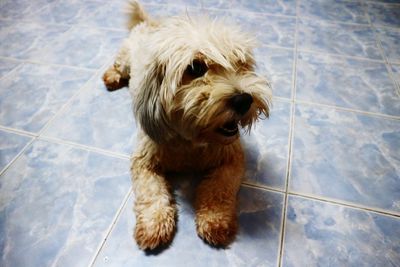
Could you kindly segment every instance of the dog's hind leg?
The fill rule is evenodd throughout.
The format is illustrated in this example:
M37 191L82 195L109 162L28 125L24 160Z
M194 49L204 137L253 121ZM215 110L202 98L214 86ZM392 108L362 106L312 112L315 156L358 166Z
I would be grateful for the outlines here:
M135 240L140 248L146 250L158 248L169 244L172 240L175 231L176 217L176 206L166 179L158 170L150 165L152 161L148 161L145 156L138 156L133 158L132 171L132 176L135 199L134 209L136 217L136 224L134 234Z
M119 89L123 87L128 86L129 82L130 74L130 64L129 41L127 40L123 42L123 43L120 49L112 66L111 65L103 75L103 80L105 85L109 91L113 91Z

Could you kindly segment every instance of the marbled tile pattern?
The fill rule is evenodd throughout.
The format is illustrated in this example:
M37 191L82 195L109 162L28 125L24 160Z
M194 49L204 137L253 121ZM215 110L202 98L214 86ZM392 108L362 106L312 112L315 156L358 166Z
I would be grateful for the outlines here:
M137 126L133 117L130 94L126 88L110 93L105 88L100 78L128 33L125 24L125 0L1 0L0 5L0 267L39 266L117 266L283 266L400 266L400 49L399 0L157 0L141 1L151 16L159 17L183 14L187 17L207 14L213 17L228 17L227 23L235 22L255 36L258 42L254 55L257 63L256 71L271 81L274 97L269 120L259 120L249 135L242 132L242 142L246 155L245 181L239 194L238 208L240 231L235 242L225 249L208 247L196 234L192 202L198 175L184 174L170 177L179 208L178 229L171 246L166 249L152 253L141 252L132 237L135 220L132 194L126 199L131 188L129 155L137 148L136 138Z
M31 137L24 136L0 130L0 171L2 171L4 167L6 167L10 162L24 147L31 139Z
M400 91L400 65L391 65L392 75L395 77L393 77L397 83L397 84L399 87L399 93Z
M284 102L275 102L269 120L263 120L259 122L251 132L250 134L243 134L243 143L246 153L246 160L247 166L246 177L246 181L263 185L283 190L285 186L285 182L287 166L288 142L289 135L290 115L291 106L290 103Z
M387 210L400 215L400 120L382 119L375 117L354 113L338 111L329 108L313 107L302 105L297 105L296 110L293 148L292 171L289 187L290 191L327 197Z
M384 52L389 62L398 63L400 63L400 27L398 28L385 28L381 27L377 29L377 30L382 46Z
M0 21L0 38L1 42L0 51L0 56L10 57L14 58L27 59L30 53L43 51L44 46L56 40L58 40L68 31L69 27L62 25L48 25L48 26L34 22L15 22L7 20L8 21ZM43 58L39 59L43 61Z
M2 266L87 266L100 243L106 235L110 220L115 216L117 209L121 204L130 187L129 168L129 161L114 158L62 145L53 144L42 141L36 141L0 178L0 237L0 247L2 251Z
M302 17L332 21L347 22L364 24L368 24L368 20L367 15L364 4L358 1L336 0L326 1L328 0L299 0L299 15Z
M287 216L286 230L283 265L288 267L305 266L397 266L400 261L400 220L397 218L326 203L310 200L298 197L289 197Z
M130 155L134 148L134 141L136 137L136 124L133 118L133 110L131 106L131 101L129 93L127 89L118 90L111 93L107 91L101 79L100 74L90 82L84 90L49 126L45 131L44 135L91 146L93 146L124 154Z
M368 12L372 23L377 26L381 26L400 27L400 5L398 4L384 4L372 3L368 3Z
M311 50L328 53L350 56L381 60L381 56L376 42L374 33L372 28L366 25L338 24L329 23L325 22L306 19L299 20L298 47L301 50Z
M0 59L0 79L5 75L11 71L13 69L20 64L19 62L5 59Z
M283 15L296 15L296 0L257 0L253 1L239 0L232 0L231 9L243 11L257 12L264 13L269 13Z
M108 238L108 241L98 256L94 266L159 266L173 267L187 266L188 262L192 266L203 266L206 261L211 266L276 266L279 234L283 198L283 194L268 192L254 188L242 187L239 196L239 220L241 226L237 241L225 250L219 250L206 245L196 234L192 205L182 196L178 197L179 213L178 226L174 241L171 246L157 256L148 256L137 248L136 244L131 235L135 222L135 218L131 208L133 200L129 199L115 227Z
M257 64L257 71L264 76L271 82L274 96L284 97L287 98L291 98L292 93L293 75L293 51L279 48L260 47L255 50L255 56Z
M74 26L71 29L58 39L50 41L41 49L37 49L28 53L28 58L34 60L47 63L52 63L90 68L99 68L113 58L113 54L117 51L120 46L120 44L127 34L123 31L106 30L89 27Z
M245 29L254 34L262 44L267 45L282 46L280 47L293 48L294 46L295 19L290 17L270 16L265 16L255 13L232 12L231 15L235 21Z
M299 53L297 63L297 99L354 109L397 116L400 116L400 97L396 91L396 86L391 79L388 71L384 63L317 55L304 53Z
M78 90L89 80L93 73L90 71L78 70L65 67L59 67L25 63L15 71L0 81L0 124L6 126L33 132L38 132L69 99Z

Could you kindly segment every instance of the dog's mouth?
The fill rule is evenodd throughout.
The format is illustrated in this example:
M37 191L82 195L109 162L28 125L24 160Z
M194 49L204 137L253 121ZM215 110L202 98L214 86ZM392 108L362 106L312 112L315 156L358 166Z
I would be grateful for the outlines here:
M238 132L238 123L234 120L233 120L224 124L216 130L218 133L224 136L229 137L236 135Z

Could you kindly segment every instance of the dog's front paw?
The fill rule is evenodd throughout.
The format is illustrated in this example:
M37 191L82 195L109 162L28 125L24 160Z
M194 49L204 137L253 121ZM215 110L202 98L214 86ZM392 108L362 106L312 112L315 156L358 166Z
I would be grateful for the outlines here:
M114 67L110 67L104 74L103 76L103 80L105 85L109 91L113 91L121 88L128 85L129 81L128 80L123 78L119 72Z
M236 215L231 213L223 212L217 212L211 210L207 211L197 212L196 222L197 230L199 236L204 240L210 244L214 246L220 246L225 247L229 245L235 238L238 228Z
M140 248L144 250L151 250L163 245L169 244L173 237L175 230L175 209L172 207L163 207L163 208L151 212L147 210L142 213L137 214L137 219L134 236L137 243Z

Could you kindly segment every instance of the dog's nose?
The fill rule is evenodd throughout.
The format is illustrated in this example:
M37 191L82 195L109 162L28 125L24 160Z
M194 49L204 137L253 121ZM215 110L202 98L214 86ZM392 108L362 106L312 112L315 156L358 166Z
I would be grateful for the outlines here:
M231 106L238 114L243 115L249 110L252 103L253 103L253 99L251 95L247 93L244 93L233 96L230 100L230 104Z

